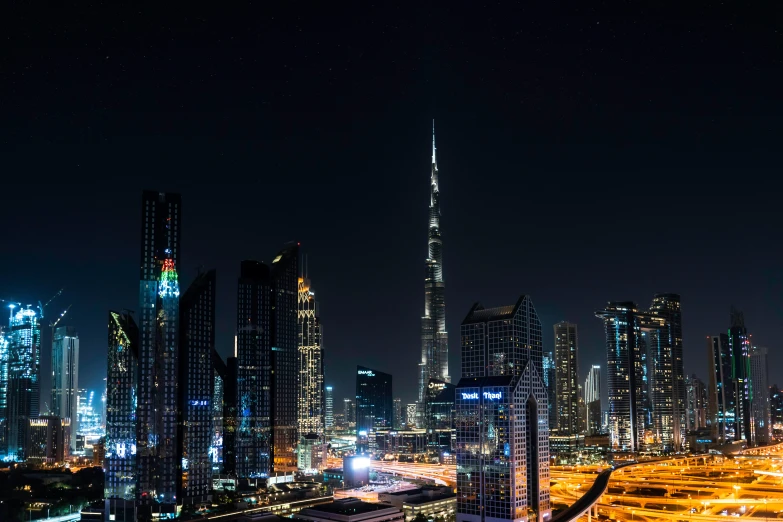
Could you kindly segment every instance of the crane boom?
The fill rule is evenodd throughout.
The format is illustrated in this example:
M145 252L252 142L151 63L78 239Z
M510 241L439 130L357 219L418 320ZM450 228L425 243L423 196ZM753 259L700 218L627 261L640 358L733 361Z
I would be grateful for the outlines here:
M68 306L53 323L50 324L50 328L54 329L65 316L68 312L72 306L72 304L69 304Z

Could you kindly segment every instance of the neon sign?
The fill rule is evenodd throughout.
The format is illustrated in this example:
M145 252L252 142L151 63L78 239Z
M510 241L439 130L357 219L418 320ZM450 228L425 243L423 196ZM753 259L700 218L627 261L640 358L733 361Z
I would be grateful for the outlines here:
M476 400L480 397L479 396L477 392L469 393L462 392L461 394L463 400Z
M485 391L482 395L484 399L491 400L499 400L503 397L501 392L491 392ZM461 392L462 400L478 400L479 396L478 392L467 393L465 392Z
M365 375L371 377L375 376L375 375L372 370L358 370L358 375Z

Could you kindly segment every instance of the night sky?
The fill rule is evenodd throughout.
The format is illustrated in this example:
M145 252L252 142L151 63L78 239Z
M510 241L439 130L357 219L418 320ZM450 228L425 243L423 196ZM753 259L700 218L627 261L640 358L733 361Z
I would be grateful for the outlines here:
M453 380L459 378L459 324L475 300L489 306L512 304L520 294L530 294L542 320L546 349L553 348L552 324L563 319L579 324L581 382L591 364L607 364L602 326L593 313L610 300L633 300L647 308L655 291L682 294L686 372L706 378L706 337L728 329L731 304L743 310L755 344L770 347L770 382L783 384L783 292L780 193L782 34L771 13L743 13L738 2L677 2L671 8L650 2L608 2L594 8L557 8L550 2L428 4L409 7L293 2L215 3L212 8L120 7L80 3L56 9L8 7L0 57L0 214L4 228L0 260L0 298L36 303L66 289L51 305L44 322L72 303L68 320L81 334L81 385L98 389L106 371L107 309L137 309L141 190L180 191L183 201L181 282L187 286L201 265L218 270L217 344L223 356L232 352L239 262L251 258L269 262L286 241L301 241L323 320L328 384L334 385L336 401L353 395L357 363L394 374L395 395L410 403L415 399L426 250L432 118L436 121L441 187L447 315ZM43 390L49 390L50 332L44 328Z

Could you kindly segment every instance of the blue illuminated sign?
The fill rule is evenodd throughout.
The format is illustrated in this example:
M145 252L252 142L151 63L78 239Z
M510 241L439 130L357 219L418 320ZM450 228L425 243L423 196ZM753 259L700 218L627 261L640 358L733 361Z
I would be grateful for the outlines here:
M483 398L489 400L501 400L502 396L501 392L489 392L485 391L483 394ZM465 392L461 392L462 398L464 400L478 400L479 396L478 392L467 393Z
M477 392L469 393L462 392L461 394L463 400L475 400L479 398L478 394Z

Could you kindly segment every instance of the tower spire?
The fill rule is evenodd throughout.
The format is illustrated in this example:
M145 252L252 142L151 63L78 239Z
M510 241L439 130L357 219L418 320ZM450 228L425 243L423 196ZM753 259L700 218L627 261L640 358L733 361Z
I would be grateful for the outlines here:
M433 128L432 135L432 163L435 164L436 162L436 157L435 136L435 129L434 118L432 121Z

